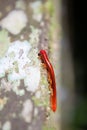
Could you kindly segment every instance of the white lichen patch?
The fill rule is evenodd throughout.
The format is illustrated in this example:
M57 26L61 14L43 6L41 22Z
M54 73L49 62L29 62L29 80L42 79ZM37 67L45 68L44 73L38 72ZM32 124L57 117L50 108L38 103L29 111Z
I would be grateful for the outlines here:
M0 69L0 78L4 77L5 76L5 72L3 66L1 66Z
M34 1L36 2L31 2L30 5L31 9L32 7L33 13L33 19L37 21L38 22L40 22L42 19L42 11L41 13L42 2L40 1Z
M24 89L20 89L17 87L13 87L13 91L17 94L15 95L23 96L25 94L25 90Z
M31 30L31 34L29 36L30 39L29 40L32 45L36 44L37 45L39 41L39 36L41 32L41 30L33 27L34 26L30 26Z
M27 74L31 75L28 77L29 76L25 77L24 82L27 90L30 91L35 92L37 89L38 84L39 86L40 76L40 71L38 67L36 68L32 66L33 67L29 67L28 71L27 69Z
M8 98L7 100L7 97L3 97L5 98L0 98L0 112L2 110L7 102Z
M3 124L2 129L3 130L11 130L11 122L9 121L7 121Z
M13 90L16 94L21 96L25 94L25 92L23 88L22 89L17 86L20 86L20 81L23 80L24 80L24 86L28 91L35 92L38 88L40 80L40 62L38 58L38 54L37 49L33 49L28 41L24 40L26 41L18 41L12 42L10 48L9 46L8 50L3 58L0 59L0 78L4 77L3 78L1 81L0 87L1 89L5 89L7 91ZM6 73L7 75L8 82L4 79L5 75Z
M46 69L42 69L42 66L41 68L41 76L40 83L41 87L38 87L38 89L35 93L35 94L32 98L32 99L34 102L36 106L42 106L43 108L43 106L47 108L47 107L51 105L49 104L50 102L50 95L49 91L50 93L49 88L49 84L47 80L47 75L46 77L47 74Z
M38 59L38 55L36 54L38 54L38 50L36 49L32 49L32 51L31 49L32 53L29 53L28 56L29 59L33 59L31 63L30 62L31 66L35 66L34 65L38 67L38 64L40 67L40 61L36 59Z
M38 114L38 109L36 107L34 110L34 116L36 117Z
M28 21L26 14L25 15L24 11L20 10L14 10L11 12L4 18L0 21L0 26L5 29L6 29L11 33L15 35L19 34L22 30L25 26L26 28L26 25Z
M21 113L21 116L25 121L26 122L30 123L32 119L32 117L33 105L31 101L31 99L30 101L29 99L25 101L23 105L23 109Z
M48 87L47 81L44 81L48 79L47 78L45 74L43 72L42 74L45 78L42 77L43 80L41 81L40 73L41 67L41 62L38 57L38 51L35 46L35 44L37 45L39 41L39 35L40 31L39 30L32 27L30 28L32 29L31 32L30 39L29 41L23 40L25 41L20 41L18 40L11 43L5 55L0 60L0 76L1 80L0 85L0 89L5 89L3 90L8 91L12 90L16 95L23 96L25 93L25 88L28 91L32 91L30 92L35 93L34 100L38 107L39 106L47 106L45 101L45 99L46 101L48 96L46 96L48 93L46 86ZM22 85L22 89L20 85L22 79L24 82L23 87ZM44 84L45 87L43 89L42 85L40 88L39 82L40 83ZM26 122L30 122L31 119L26 118ZM34 43L34 47L33 45ZM23 118L23 115L22 116Z

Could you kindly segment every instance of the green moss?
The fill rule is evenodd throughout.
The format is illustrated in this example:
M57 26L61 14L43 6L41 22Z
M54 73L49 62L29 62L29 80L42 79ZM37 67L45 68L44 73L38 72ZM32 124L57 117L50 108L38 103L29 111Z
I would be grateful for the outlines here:
M56 128L48 126L44 126L42 130L56 130Z
M19 73L17 72L19 72L18 63L17 61L14 62L14 66L15 72Z
M46 85L47 86L48 85L47 78L46 76L42 76L41 79L41 83L42 85Z
M43 85L47 85L47 82L45 78L44 77L41 81L42 86Z
M37 107L38 106L41 104L41 99L37 99L34 95L32 98L32 99Z
M46 12L51 16L53 16L54 11L53 0L48 0L50 1L45 2L44 7L45 5Z
M1 30L0 33L0 49L1 47L0 52L0 57L3 57L7 50L10 44L10 40L8 36L8 32L5 30Z
M55 13L55 6L53 0L48 0L50 1L45 2L44 7L47 17L49 20L49 25L50 23L48 33L49 45L49 49L52 49L49 51L52 51L53 46L51 45L53 45L55 33L57 28L58 24L56 20Z
M47 107L49 103L48 99L47 101L48 98L47 97L42 95L40 98L35 98L37 97L33 96L32 99L34 102L36 106L40 106Z

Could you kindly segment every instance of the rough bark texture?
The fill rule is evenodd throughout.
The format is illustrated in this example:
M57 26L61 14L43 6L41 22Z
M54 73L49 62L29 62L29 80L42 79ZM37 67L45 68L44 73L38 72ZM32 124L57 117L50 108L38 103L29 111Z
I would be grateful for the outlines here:
M4 89L1 89L0 92L0 130L42 130L42 129L47 118L47 113L45 107L36 106L36 105L32 99L33 96L34 98L35 93L31 94L33 93L26 91L26 89L24 87L24 82L22 79L21 82L20 86L17 87L20 89L24 88L23 89L25 90L25 94L21 96L18 95L12 91L7 90L6 92ZM43 14L42 15L43 19L41 24L36 21L35 22L32 18L32 12L30 8L28 7L30 2L35 2L33 1L29 0L24 0L26 8L24 10L28 17L29 21L27 24L27 27L20 32L20 34L16 35L9 33L10 39L11 37L11 41L14 41L19 39L23 40L25 39L27 40L29 36L30 33L29 28L30 30L29 25L32 25L38 28L40 28L41 31L39 39L39 44L37 45L38 49L44 48L44 49L48 50L48 31L48 27L50 22L49 21L49 14L48 13L48 18L47 15L45 18L45 13L47 13L49 12L44 11L44 12L42 11ZM4 1L0 0L0 20L1 20L10 12L15 9L15 7L17 0L2 0ZM31 114L29 115L25 113L26 115L27 116L22 115L23 109L25 105L26 104L30 102L32 105L32 107ZM49 123L49 128L47 125L46 128L44 126L44 130L47 129L51 129L54 130L56 129L55 125L53 126L52 126L52 120L51 121L51 123ZM4 78L0 78L0 84L3 79ZM6 81L8 82L7 80L7 76L5 76ZM23 39L21 39L21 35L23 35ZM43 3L45 2L47 1L43 1ZM1 29L3 28L1 27L0 27ZM37 112L38 110L38 114ZM27 105L26 106L27 108ZM54 124L56 123L53 123Z
M10 91L11 92L6 92L3 90L1 91L0 92L0 106L1 104L5 106L4 107L0 112L0 122L1 126L5 124L7 122L9 122L10 125L12 130L16 130L14 129L21 130L23 129L28 130L26 129L31 130L41 130L42 128L43 122L45 121L46 115L45 110L43 108L39 107L37 107L38 111L39 111L37 115L35 117L35 109L36 107L33 101L32 100L32 96L35 96L30 94L32 93L26 91L25 89L25 95L20 97L21 96L17 96L14 92ZM27 101L29 101L27 100L31 101L32 105L33 103L33 108L30 115L28 115L28 113L27 114L25 120L21 115L23 107L23 104ZM24 85L23 81L21 81L21 85L18 87L22 89L23 87L24 89ZM27 116L30 116L30 120L26 121L28 120L26 120ZM7 128L9 127L8 125ZM27 108L27 105L26 106ZM3 127L2 128L3 130Z

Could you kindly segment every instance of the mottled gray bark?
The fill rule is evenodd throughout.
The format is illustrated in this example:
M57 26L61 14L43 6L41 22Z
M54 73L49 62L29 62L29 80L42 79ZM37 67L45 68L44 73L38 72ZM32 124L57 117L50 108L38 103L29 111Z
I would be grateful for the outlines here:
M44 109L40 107L36 107L32 99L32 96L35 96L30 94L32 93L26 91L25 89L25 95L23 96L16 95L14 92L10 91L7 92L3 90L0 90L0 109L1 107L0 113L0 130L2 129L3 130L6 124L7 129L11 130L16 130L14 129L21 130L23 129L28 130L41 130L42 128L43 123L45 120L46 116L45 109ZM23 109L27 109L23 107L25 103L27 108L28 106L29 108L28 103L31 102L30 105L32 105L32 109L30 113L29 111L26 116L26 112L24 117L23 113ZM24 84L22 80L21 83L22 84L18 87L21 89L24 88ZM36 115L35 112L37 108L38 113ZM2 105L2 109L1 106L1 104ZM11 129L10 128L11 125Z
M53 112L52 115L50 110L50 113L48 109L48 112L45 106L43 106L37 105L34 100L36 92L31 92L26 90L26 87L24 83L24 80L21 80L20 85L16 87L18 88L15 90L12 89L13 86L9 83L7 76L8 76L8 71L5 75L5 77L1 77L0 80L0 130L42 130L44 126L44 130L46 129L59 130L59 127L60 123L58 120L58 126L57 123L57 119L55 123L55 116ZM57 34L55 28L53 31L55 30L55 32L50 32L51 29L49 29L51 26L52 18L50 21L50 13L52 13L50 9L53 8L52 5L51 6L49 2L47 5L43 5L43 4L48 1L43 0L42 8L41 9L43 10L40 10L42 14L42 21L40 22L34 20L36 19L33 19L33 12L30 6L30 2L36 2L32 0L18 0L20 1L14 0L0 0L0 20L1 20L7 16L8 14L9 13L14 10L23 10L27 16L28 18L27 26L22 30L21 31L19 34L15 35L8 31L8 35L10 36L10 42L14 42L16 40L21 40L21 41L25 40L29 40L29 35L31 32L30 27L31 25L39 29L40 29L41 32L39 36L39 43L37 43L33 45L33 49L36 48L38 48L38 50L42 48L47 50L50 55L51 60L54 59L54 62L58 63L57 62ZM19 59L20 59L23 53L23 52L24 51L20 50ZM1 43L0 49L4 49L3 48L8 45L6 43L4 47ZM50 33L52 37L51 38L53 39L50 39L48 34ZM50 50L52 50L53 48L53 53L55 49L55 53L53 54L52 53ZM0 32L3 28L0 24ZM51 114L50 115L47 122L47 115ZM55 68L56 77L57 75L56 69ZM49 38L51 42L50 44L49 40ZM2 59L2 57L4 56L0 55ZM60 52L61 51L59 51L58 56ZM57 117L57 115L56 113L56 119ZM53 56L51 59L52 54ZM32 56L35 58L37 57ZM19 3L22 2L21 4ZM60 41L59 37L58 38Z

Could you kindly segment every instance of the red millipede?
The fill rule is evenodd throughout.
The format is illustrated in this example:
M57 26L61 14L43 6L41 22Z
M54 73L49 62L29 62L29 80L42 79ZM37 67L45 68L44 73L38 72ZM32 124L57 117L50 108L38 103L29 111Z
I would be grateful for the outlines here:
M49 60L49 59L45 50L40 50L39 54L38 52L38 57L39 55L42 62L42 64L43 62L46 67L48 74L48 80L50 85L49 88L51 90L50 99L50 103L52 111L54 111L55 112L57 107L57 103L56 94L56 86L55 75L54 70L50 61Z

